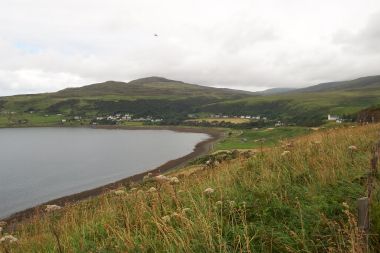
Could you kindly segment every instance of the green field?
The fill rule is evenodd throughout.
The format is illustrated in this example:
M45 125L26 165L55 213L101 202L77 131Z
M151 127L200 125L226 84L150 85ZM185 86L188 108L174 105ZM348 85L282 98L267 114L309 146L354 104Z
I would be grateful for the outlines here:
M216 144L215 147L216 150L247 149L251 149L260 148L261 146L268 147L278 144L282 140L306 134L311 132L310 128L302 127L279 127L271 130L266 128L267 129L261 129L253 130L255 129L243 130L232 130L227 132L226 137Z

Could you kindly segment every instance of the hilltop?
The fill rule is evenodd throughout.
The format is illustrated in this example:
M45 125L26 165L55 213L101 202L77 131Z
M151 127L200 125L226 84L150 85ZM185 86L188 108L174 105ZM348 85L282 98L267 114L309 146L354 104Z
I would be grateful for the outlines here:
M199 96L204 97L210 97L227 99L234 98L239 98L254 94L252 92L229 89L217 88L185 83L181 81L172 80L161 77L148 77L146 78L137 79L127 83L115 81L109 81L101 83L93 84L77 88L70 88L50 94L52 97L77 97L100 96L116 95L120 96L137 97L169 97L176 96L176 98L185 97L195 97Z

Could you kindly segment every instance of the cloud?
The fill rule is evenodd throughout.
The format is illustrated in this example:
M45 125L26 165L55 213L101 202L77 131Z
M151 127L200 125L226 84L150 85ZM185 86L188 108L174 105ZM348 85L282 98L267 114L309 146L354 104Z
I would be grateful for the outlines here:
M137 78L154 75L206 85L254 90L260 90L271 87L304 86L326 81L346 79L380 73L379 37L380 3L376 0L347 0L343 9L340 0L318 1L291 0L287 1L275 0L239 0L235 1L219 0L185 0L181 1L167 0L160 1L146 0L111 0L106 2L98 0L68 0L59 2L46 0L5 0L0 2L0 88L0 95L53 91L68 87L110 80L128 81Z

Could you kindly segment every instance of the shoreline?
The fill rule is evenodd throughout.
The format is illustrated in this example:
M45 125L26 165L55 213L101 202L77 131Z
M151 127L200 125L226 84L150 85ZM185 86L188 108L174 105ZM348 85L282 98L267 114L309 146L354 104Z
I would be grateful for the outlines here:
M51 205L53 204L63 206L103 194L108 191L113 190L127 183L138 182L142 180L145 175L149 173L158 174L165 173L169 171L185 165L195 158L208 153L212 148L215 142L222 138L223 134L222 130L202 128L194 128L170 126L154 127L146 126L141 127L115 126L99 125L97 126L86 126L72 127L75 128L110 129L130 130L166 130L187 133L204 133L209 135L209 138L196 144L192 152L184 156L169 161L153 169L124 178L95 188L72 194L51 200L26 209L12 214L0 220L5 221L10 224L20 222L41 213L45 205Z

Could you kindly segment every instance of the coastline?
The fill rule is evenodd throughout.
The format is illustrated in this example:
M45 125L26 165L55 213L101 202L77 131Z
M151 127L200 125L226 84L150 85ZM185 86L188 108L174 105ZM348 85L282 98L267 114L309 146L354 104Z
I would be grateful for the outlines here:
M127 183L136 182L141 181L146 174L151 173L156 174L165 173L169 171L185 165L190 161L197 157L208 153L212 148L214 143L224 136L221 130L214 129L200 128L178 127L174 126L142 127L116 126L98 125L100 126L79 126L79 128L107 129L134 130L168 130L177 132L198 133L204 133L209 135L209 138L196 144L192 152L184 156L169 161L153 169L109 183L105 185L77 193L65 196L45 202L40 204L12 214L0 220L3 220L10 224L17 223L41 213L45 205L51 205L53 204L63 206L67 204L71 204L76 202L100 195L106 192L117 188Z

